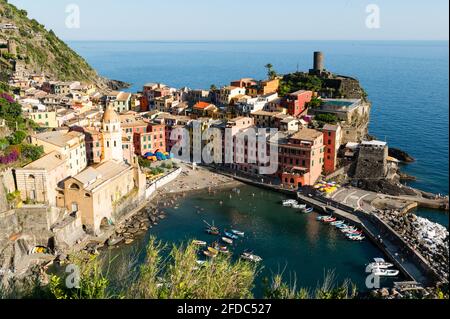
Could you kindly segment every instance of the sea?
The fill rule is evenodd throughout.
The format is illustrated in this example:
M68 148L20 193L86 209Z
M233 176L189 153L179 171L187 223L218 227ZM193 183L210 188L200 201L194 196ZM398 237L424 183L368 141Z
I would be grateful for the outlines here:
M404 172L418 179L410 185L432 193L449 194L449 41L237 41L132 42L69 42L70 46L88 61L102 76L131 83L130 92L140 91L146 82L161 82L176 88L208 89L212 85L221 86L241 77L266 78L265 65L270 62L278 73L305 71L312 67L314 51L322 51L325 56L325 67L332 72L357 78L365 89L373 105L370 126L370 134L394 147L404 150L416 159L414 163L401 165ZM244 188L243 194L249 193L264 194L260 199L261 204L252 197L246 198L251 209L229 201L226 207L212 204L200 195L185 199L180 205L179 210L171 212L173 218L169 218L153 231L168 241L177 241L196 235L191 231L201 229L201 221L196 225L188 217L196 213L192 208L194 204L207 206L211 217L224 224L245 220L246 229L254 234L253 246L260 247L261 252L269 262L265 266L268 271L284 270L302 274L306 285L312 287L320 277L317 272L335 268L339 278L350 277L363 286L364 269L363 264L379 253L370 243L349 243L330 230L316 224L313 217L295 215L284 218L284 212L275 202L281 200L275 195L265 191ZM448 228L449 222L449 213L434 210L418 209L416 213ZM219 195L209 200L217 204L221 199ZM253 211L255 215L248 216Z

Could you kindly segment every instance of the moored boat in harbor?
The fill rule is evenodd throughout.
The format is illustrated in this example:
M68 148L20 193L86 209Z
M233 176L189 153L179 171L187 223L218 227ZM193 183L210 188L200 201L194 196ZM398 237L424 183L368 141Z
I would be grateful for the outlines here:
M398 276L400 272L399 271L399 270L392 269L374 268L372 269L372 273L376 276L393 277Z
M236 240L240 238L236 235L230 232L225 231L224 233L226 237L231 238L229 239Z
M243 252L241 256L242 259L247 260L253 262L261 262L263 259L261 257L254 254L250 252Z
M222 237L222 239L221 237L222 241L228 244L233 244L233 240L227 237Z
M231 230L232 233L238 236L243 237L245 236L245 233L241 231L235 230Z

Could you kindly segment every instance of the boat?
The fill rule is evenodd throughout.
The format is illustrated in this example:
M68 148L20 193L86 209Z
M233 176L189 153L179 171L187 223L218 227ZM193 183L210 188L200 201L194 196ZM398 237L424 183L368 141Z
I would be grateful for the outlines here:
M227 237L222 237L222 241L228 244L233 244L233 240Z
M283 200L282 202L282 205L285 207L292 207L292 206L297 204L299 203L295 200L291 199L287 200Z
M205 256L212 258L218 257L217 256L217 254L214 254L208 250L207 250L203 252Z
M215 243L213 247L216 251L223 253L230 253L230 252L227 246L221 245L217 243Z
M359 235L355 236L351 236L347 237L349 239L353 241L363 241L365 238L365 236Z
M233 240L237 240L239 237L236 235L232 233L228 232L224 232L225 236Z
M345 223L344 221L336 221L331 223L332 226L336 226L341 225Z
M375 276L379 276L394 277L399 275L399 270L390 269L374 268L373 267L372 272Z
M318 216L316 219L317 221L321 221L325 219L332 218L332 216L328 216L320 215L322 216Z
M220 229L214 225L214 221L211 225L205 221L203 222L208 226L205 231L209 234L211 235L215 235L216 236L220 234Z
M216 228L208 228L204 231L207 231L205 232L211 235L215 235L216 236L220 234L220 230L219 229L215 227Z
M339 224L334 226L339 229L344 230L348 229L349 226L345 224Z
M245 233L241 231L235 230L231 230L232 233L241 237L244 237L245 235Z
M293 207L291 208L298 209L302 209L300 210L306 209L307 206L304 204L295 204L291 206Z
M193 245L200 246L205 246L208 244L204 241L197 240L193 240L192 243Z
M262 260L262 258L261 257L249 252L243 252L241 256L241 258L252 262L261 262Z
M391 263L386 262L383 258L374 258L374 262L371 263L367 266L370 267L372 269L376 268L385 269L393 267L394 265Z
M313 210L313 208L309 207L311 208L308 208L304 207L306 208L302 210L302 212L308 214L312 212Z
M336 218L332 217L330 218L326 218L322 220L324 223L331 223L336 221Z

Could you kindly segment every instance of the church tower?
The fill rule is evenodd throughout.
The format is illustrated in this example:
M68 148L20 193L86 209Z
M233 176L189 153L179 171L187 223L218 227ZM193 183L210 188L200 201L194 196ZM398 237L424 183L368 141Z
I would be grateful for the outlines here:
M122 136L122 132L120 122L120 118L111 105L108 105L106 109L103 116L102 123L102 136L103 148L102 161L114 160L119 162L123 162Z

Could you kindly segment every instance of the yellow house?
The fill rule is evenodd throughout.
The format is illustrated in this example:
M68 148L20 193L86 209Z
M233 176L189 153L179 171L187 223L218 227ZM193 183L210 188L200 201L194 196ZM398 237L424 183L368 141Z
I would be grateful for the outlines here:
M55 128L59 127L59 124L57 120L57 114L56 110L38 111L40 110L32 110L28 115L30 119L41 126L47 127L50 128Z

